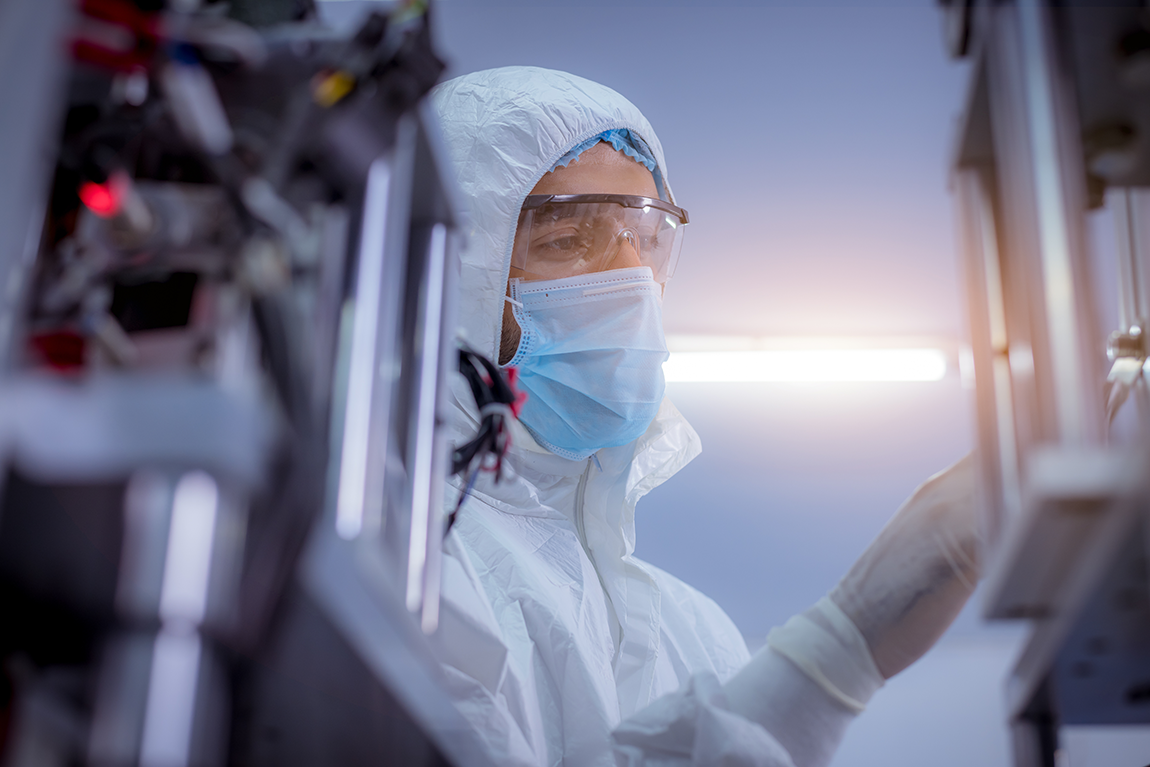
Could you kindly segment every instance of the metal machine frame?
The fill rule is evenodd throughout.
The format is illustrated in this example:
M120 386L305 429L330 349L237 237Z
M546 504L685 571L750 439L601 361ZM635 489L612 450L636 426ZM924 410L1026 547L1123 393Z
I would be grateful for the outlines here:
M403 32L408 15L368 19L358 37L346 42L306 23L271 30L263 37L269 49L285 51L284 83L290 98L281 130L262 145L298 164L292 142L315 141L304 160L330 159L332 191L308 210L295 210L279 195L296 165L267 163L244 184L219 195L213 186L142 180L135 190L158 213L185 215L193 249L180 255L191 269L216 246L197 242L198 226L216 225L230 204L249 222L244 245L217 245L238 266L221 271L228 302L213 293L195 305L187 325L157 339L115 325L84 328L109 346L115 363L60 376L28 363L29 318L35 294L53 286L41 264L46 255L45 211L76 68L66 51L80 16L97 6L130 16L143 12L126 0L81 5L63 0L13 0L0 5L0 333L0 585L5 606L20 605L51 631L72 631L75 641L59 652L42 634L0 631L0 649L23 664L2 759L10 766L88 763L101 765L346 764L490 764L480 739L451 703L426 638L437 627L446 447L442 435L447 374L456 362L453 307L458 208L432 113L419 100L443 66ZM225 66L215 83L198 72L196 86L240 112L274 80L230 78ZM308 98L318 79L332 74L305 57L329 49L346 54L331 91ZM290 267L316 276L300 288L276 269L275 255L310 249L312 261ZM114 243L115 227L82 210L75 232ZM194 3L164 18L177 49L194 20ZM206 161L225 181L233 170L203 133ZM191 336L211 344L212 361L185 365ZM167 243L152 257L164 273ZM242 49L251 29L225 43ZM165 82L161 97L173 98L176 86Z
M1006 687L1017 766L1054 765L1061 724L1150 723L1143 690L1150 681L1150 612L1143 517L1150 498L1144 344L1146 247L1140 187L1150 183L1150 163L1142 137L1149 134L1137 70L1142 47L1120 54L1127 42L1146 35L1141 7L1065 6L1034 0L944 3L951 53L972 59L972 74L954 156L953 182L959 207L976 381L978 452L986 545L985 615L993 619L1031 619L1032 633ZM1114 209L1120 255L1121 325L1111 337L1109 374L1106 336L1100 332L1099 309L1087 223L1088 211L1105 204ZM1110 424L1130 392L1141 410L1132 440L1113 440Z

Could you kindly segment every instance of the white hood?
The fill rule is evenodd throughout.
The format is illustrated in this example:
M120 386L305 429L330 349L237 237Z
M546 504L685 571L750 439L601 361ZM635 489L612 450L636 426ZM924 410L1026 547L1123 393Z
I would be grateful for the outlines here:
M503 311L515 230L523 200L560 157L580 143L609 129L629 128L647 142L656 160L668 198L674 200L662 146L649 122L631 102L609 88L568 73L533 67L505 67L465 75L438 86L431 95L466 206L466 240L460 253L459 303L457 309L461 334L473 348L492 359L498 359ZM625 450L634 450L627 485L628 507L621 531L628 540L627 553L633 551L633 503L700 453L701 445L696 432L667 400L646 433ZM471 438L479 424L470 391L457 379L453 387L456 410L452 437L457 443ZM522 427L515 429L513 443L517 452L545 452Z
M533 67L505 67L466 75L437 86L432 96L468 211L467 241L461 253L459 322L471 347L493 359L497 358L503 307L515 229L522 204L528 193L565 153L583 141L607 130L624 128L634 131L647 142L660 168L668 196L671 192L662 146L650 125L634 105L609 88L570 74Z

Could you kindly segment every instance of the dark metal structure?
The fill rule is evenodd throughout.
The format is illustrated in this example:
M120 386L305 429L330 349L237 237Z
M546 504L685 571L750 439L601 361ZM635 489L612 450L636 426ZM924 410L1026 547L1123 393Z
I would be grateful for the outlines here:
M479 741L446 697L425 637L436 627L445 453L440 434L445 377L457 354L451 334L456 211L432 119L421 100L443 68L430 43L426 3L386 5L345 38L316 24L310 3L95 0L11 0L0 5L0 619L0 754L6 766L147 765L487 764Z
M985 613L990 618L1031 620L1032 633L1006 687L1018 767L1056 764L1060 725L1150 723L1150 578L1147 567L1146 510L1150 499L1150 404L1144 374L1150 286L1150 92L1150 14L1143 3L982 2L957 0L943 4L951 53L971 59L972 75L954 157L954 185L960 202L976 377L979 455L988 547ZM1116 253L1103 253L1088 234L1092 211L1108 209L1115 224ZM1093 282L1104 266L1118 273L1119 296L1105 296ZM1100 307L1116 302L1119 327L1103 327Z

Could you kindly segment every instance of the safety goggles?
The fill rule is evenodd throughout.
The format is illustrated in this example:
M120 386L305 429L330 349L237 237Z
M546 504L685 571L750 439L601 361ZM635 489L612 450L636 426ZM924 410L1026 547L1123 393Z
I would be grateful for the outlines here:
M673 274L681 247L683 230L689 219L686 211L665 201L639 196L604 194L581 194L577 195L529 195L521 210L511 262L523 280L556 279L620 268L643 266L650 267L657 282L664 284Z

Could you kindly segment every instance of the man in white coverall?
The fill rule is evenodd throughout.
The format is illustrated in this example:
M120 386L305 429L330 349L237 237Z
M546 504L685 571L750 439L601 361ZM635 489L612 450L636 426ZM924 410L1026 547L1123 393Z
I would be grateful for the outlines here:
M440 85L432 95L468 209L471 228L461 256L460 323L474 349L517 368L529 397L513 429L502 480L482 471L445 542L441 628L433 639L455 701L501 765L825 765L848 725L883 682L921 656L949 625L975 586L979 570L968 460L920 486L831 594L771 633L766 646L752 658L734 624L715 603L671 575L633 556L635 503L701 452L697 434L663 395L661 299L687 215L675 203L660 142L640 111L616 92L571 74L517 66L467 75ZM461 383L454 391L456 445L474 436L480 420L470 394Z

